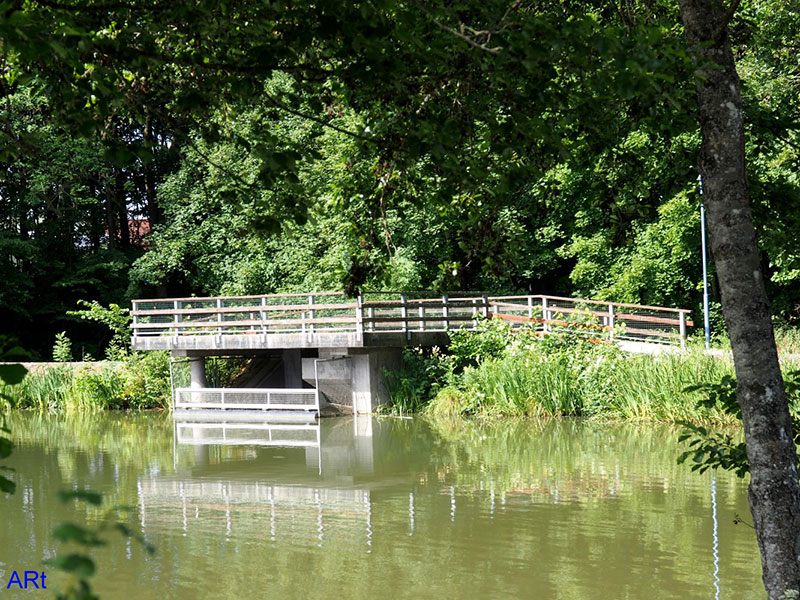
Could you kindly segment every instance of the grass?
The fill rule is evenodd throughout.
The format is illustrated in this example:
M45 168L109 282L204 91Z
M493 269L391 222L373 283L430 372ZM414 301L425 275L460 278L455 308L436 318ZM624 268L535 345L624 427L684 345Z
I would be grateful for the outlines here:
M123 356L124 360L78 363L50 364L32 369L18 386L5 386L0 382L0 394L6 394L16 408L43 410L88 411L111 409L169 409L171 402L169 352L134 352ZM207 361L207 377L214 387L226 387L242 369L243 361L239 360ZM176 379L184 376L188 379L188 363L181 363L176 369Z
M775 338L780 355L800 355L800 328L795 327L777 326L775 329Z
M170 397L168 355L161 353L150 353L146 355L133 355L125 361L105 361L94 363L56 365L31 370L19 385L11 386L0 385L0 392L6 395L14 407L41 410L87 411L110 409L145 408L168 408Z
M630 420L728 422L731 418L721 412L697 407L700 392L686 393L684 388L705 381L718 381L722 376L732 374L732 366L729 362L711 357L698 352L657 356L622 356L611 352L589 357L571 356L569 352L554 355L537 351L529 351L524 354L489 360L476 367L466 369L455 384L441 390L434 398L427 410L434 415L474 414L510 416L584 416Z
M727 359L720 359L705 354L701 351L694 350L686 353L653 356L641 355L628 357L617 365L613 375L611 400L609 407L611 414L626 419L645 419L661 421L709 421L724 422L731 419L720 411L710 411L698 408L697 402L700 398L700 392L689 393L684 390L689 386L704 382L716 382L726 375L733 375L733 364Z
M473 415L492 416L585 416L599 419L644 420L667 422L690 421L698 423L731 423L734 418L719 409L699 406L701 391L687 392L685 388L705 382L718 382L722 377L733 375L731 359L706 355L701 348L690 348L687 352L661 354L657 356L626 354L611 344L593 343L585 338L568 335L539 338L531 332L513 333L506 331L506 344L496 344L499 325L487 325L486 330L475 333L459 333L458 343L451 345L451 355L409 355L402 373L394 373L389 391L398 395L395 411L421 410L437 417Z

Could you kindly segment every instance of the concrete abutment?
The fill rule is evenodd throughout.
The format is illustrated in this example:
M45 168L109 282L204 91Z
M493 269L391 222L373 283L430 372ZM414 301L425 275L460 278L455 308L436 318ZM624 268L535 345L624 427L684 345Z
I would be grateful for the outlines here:
M267 360L281 360L277 364L278 370L269 379L269 387L282 387L292 389L307 387L316 387L328 402L357 414L369 414L390 400L383 371L398 369L402 363L402 348L396 347L343 348L321 348L314 352L302 351L298 349L285 349L267 354L249 355L253 358ZM205 367L205 357L213 355L208 351L173 351L173 357L188 358L190 373L190 387L194 389L208 388ZM266 387L263 382L245 383L243 387ZM224 352L228 356L236 356L236 352ZM317 356L307 356L310 352Z

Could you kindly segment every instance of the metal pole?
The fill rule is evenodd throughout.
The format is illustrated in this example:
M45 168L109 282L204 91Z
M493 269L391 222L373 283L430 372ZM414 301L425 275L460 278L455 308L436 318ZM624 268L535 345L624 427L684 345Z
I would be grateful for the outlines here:
M175 389L174 382L173 367L174 359L171 358L169 362L169 374L170 378L171 398L171 409L174 414L175 408Z
M318 418L320 415L320 406L319 389L318 366L319 359L315 359L314 362L315 391L316 412Z
M707 259L706 242L705 219L705 208L702 202L700 206L701 224L702 265L703 267L703 295L704 317L705 346L706 350L710 348L709 302L707 280ZM698 176L699 187L701 198L703 194L702 180L700 175Z

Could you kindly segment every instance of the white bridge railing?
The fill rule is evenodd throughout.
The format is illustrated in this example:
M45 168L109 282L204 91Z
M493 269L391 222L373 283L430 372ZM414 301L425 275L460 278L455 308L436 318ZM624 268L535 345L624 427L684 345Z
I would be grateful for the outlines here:
M544 335L569 328L603 339L621 339L684 344L688 327L692 326L689 310L542 295L493 296L466 293L437 296L398 292L370 292L351 299L341 293L330 292L309 294L288 294L253 296L133 300L132 329L134 342L161 336L173 337L194 336L269 336L275 334L301 334L312 345L316 336L328 333L352 333L359 337L385 333L405 333L410 342L413 333L446 331L459 328L474 329L481 318L496 318L521 326L532 327Z
M264 422L255 423L251 422L186 422L176 421L175 426L178 444L201 445L250 445L292 447L320 447L320 426L316 424L295 424Z
M317 389L279 389L257 388L175 388L174 409L189 409L208 408L226 410L302 410L319 412L319 395Z

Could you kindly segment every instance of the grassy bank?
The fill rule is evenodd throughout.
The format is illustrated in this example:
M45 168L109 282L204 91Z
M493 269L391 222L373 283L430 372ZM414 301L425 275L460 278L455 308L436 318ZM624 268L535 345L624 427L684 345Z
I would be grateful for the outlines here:
M513 332L501 321L487 321L475 332L454 332L449 352L415 350L406 352L403 370L387 374L393 412L426 412L434 415L561 416L578 416L632 420L643 419L666 422L682 421L732 423L736 419L719 407L698 406L703 391L685 392L687 387L703 383L712 383L734 374L731 359L709 356L699 348L677 353L667 353L656 356L627 354L610 344L590 340L567 330L541 339L532 331Z
M14 407L43 410L69 410L140 409L169 408L170 402L169 354L161 352L130 354L125 360L56 364L32 368L20 384L13 386L0 386L0 392L8 397Z
M115 354L117 359L92 362L46 363L32 365L22 382L13 386L4 386L0 381L0 399L4 393L15 408L43 410L59 410L76 411L118 409L138 410L143 409L169 409L171 405L170 364L170 353L163 351L125 352ZM241 359L209 358L206 362L207 380L212 387L227 387L244 368L247 360ZM187 361L179 361L172 366L175 387L189 386L189 369Z

